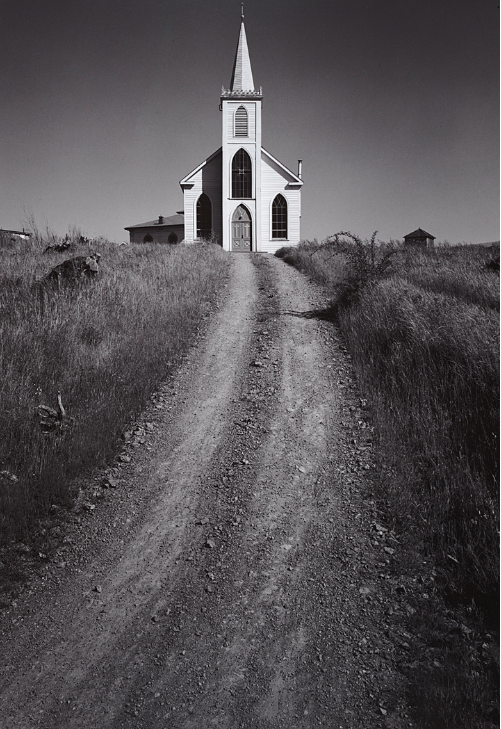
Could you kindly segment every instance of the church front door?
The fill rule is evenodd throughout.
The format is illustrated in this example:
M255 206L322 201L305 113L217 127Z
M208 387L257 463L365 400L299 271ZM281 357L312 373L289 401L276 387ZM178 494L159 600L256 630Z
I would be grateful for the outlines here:
M232 220L232 251L242 251L247 252L252 250L251 242L252 238L251 221L250 213L245 206L239 205L234 212Z

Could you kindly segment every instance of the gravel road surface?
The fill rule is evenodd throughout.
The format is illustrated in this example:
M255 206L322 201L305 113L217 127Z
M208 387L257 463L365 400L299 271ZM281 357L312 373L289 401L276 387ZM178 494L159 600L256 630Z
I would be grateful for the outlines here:
M84 486L70 519L53 531L59 541L50 562L40 566L21 595L3 613L0 638L0 725L5 729L59 728L168 729L263 729L412 727L405 705L403 679L396 666L406 641L391 624L395 600L390 572L394 544L378 518L371 493L372 439L345 351L333 324L323 314L328 301L303 276L274 257L235 253L228 281L211 319L172 380L164 384L140 419L124 436L124 448L113 467Z

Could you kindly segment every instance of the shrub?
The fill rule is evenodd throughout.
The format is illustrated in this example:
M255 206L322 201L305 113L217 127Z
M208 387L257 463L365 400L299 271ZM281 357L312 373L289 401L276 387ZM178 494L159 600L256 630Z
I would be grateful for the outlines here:
M369 284L382 278L386 275L391 264L391 259L396 251L391 244L384 245L376 242L377 231L375 231L370 239L363 240L359 237L349 232L341 232L336 234L325 243L332 251L332 255L343 255L347 260L344 280L340 282L338 289L338 302L344 304L348 304L359 295L362 290Z
M316 240L301 242L297 247L285 247L278 250L274 255L307 274L323 285L332 286L336 292L336 302L347 303L357 296L366 285L385 276L391 264L391 259L396 250L394 244L383 245L376 241L376 231L369 240L363 240L350 232L340 232L320 243Z

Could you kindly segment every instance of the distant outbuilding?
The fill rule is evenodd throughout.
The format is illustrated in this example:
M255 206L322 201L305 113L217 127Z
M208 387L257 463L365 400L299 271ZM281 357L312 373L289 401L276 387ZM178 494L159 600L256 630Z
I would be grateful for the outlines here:
M155 220L130 226L124 229L129 232L130 238L130 243L163 243L176 244L184 241L184 211L179 211L174 215L166 217L160 216Z
M12 230L0 229L0 247L2 247L16 244L16 243L29 240L31 233L27 232L23 229L22 231Z
M422 246L427 247L433 247L434 245L435 237L431 235L419 227L418 229L404 236L404 240L406 244Z

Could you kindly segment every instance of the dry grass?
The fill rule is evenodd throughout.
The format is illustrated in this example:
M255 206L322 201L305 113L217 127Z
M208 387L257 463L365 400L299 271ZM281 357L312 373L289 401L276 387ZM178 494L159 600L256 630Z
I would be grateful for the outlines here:
M400 275L408 281L430 292L447 295L466 303L499 311L500 302L499 291L499 277L486 270L485 264L493 258L491 253L480 247L450 247L452 248L402 250L399 254L397 264Z
M408 553L435 566L440 596L455 610L469 609L471 615L481 613L480 622L496 630L499 611L499 276L484 265L492 258L491 252L476 248L397 249L391 258L391 267L355 287L356 295L344 295L357 273L353 257L327 243L314 243L280 251L278 255L330 288L334 299L334 311L352 358L361 391L370 403L380 464L377 484L381 507L405 539ZM450 649L443 644L443 671L413 677L414 695L424 727L482 727L479 700L461 699L476 693L484 680L484 690L492 696L492 678L471 667L466 647ZM377 246L376 263L389 247ZM371 259L370 241L361 256Z
M17 482L5 477L0 482L0 539L24 538L38 518L54 503L69 503L73 497L72 480L107 462L116 452L118 441L126 425L137 414L186 349L225 276L229 260L218 246L164 247L151 245L118 247L102 239L93 242L93 248L102 254L98 279L42 298L35 283L56 264L77 254L88 253L88 247L75 247L64 253L41 253L47 241L42 236L29 247L0 250L2 269L0 276L0 361L1 385L0 436L0 469L17 477ZM67 413L63 427L43 435L36 412L40 404L55 407L59 390ZM80 238L77 230L72 240Z
M396 276L365 289L357 305L341 310L339 317L362 387L370 396L386 468L381 477L383 489L402 530L415 532L449 576L451 589L484 602L495 597L498 588L497 509L499 490L498 478L499 362L497 339L499 316L495 311L468 304L443 294L432 294Z
M374 236L362 250L348 251L334 242L306 244L279 252L280 256L323 283L328 283L336 298L338 320L354 361L360 385L370 400L385 467L380 479L394 519L406 533L411 529L443 567L451 589L485 603L497 594L499 564L497 523L499 488L498 472L499 384L499 277L484 267L491 254L483 250L462 248L410 249L375 244ZM365 275L372 262L373 275ZM392 269L380 264L390 260ZM351 295L346 298L347 280Z

